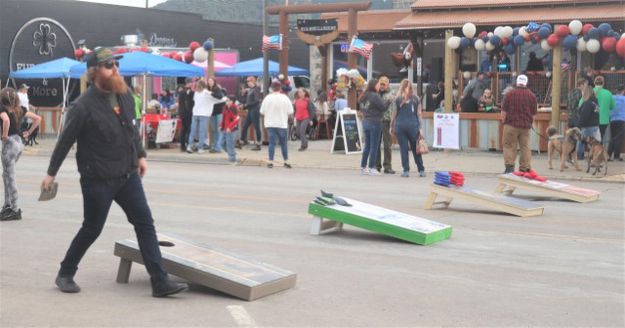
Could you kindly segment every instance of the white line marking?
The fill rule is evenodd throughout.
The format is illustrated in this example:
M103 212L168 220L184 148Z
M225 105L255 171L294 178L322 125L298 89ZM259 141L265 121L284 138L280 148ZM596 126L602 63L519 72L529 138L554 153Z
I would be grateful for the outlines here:
M257 326L254 320L248 313L243 306L237 305L230 305L225 307L230 313L230 314L236 322L239 327L257 327Z

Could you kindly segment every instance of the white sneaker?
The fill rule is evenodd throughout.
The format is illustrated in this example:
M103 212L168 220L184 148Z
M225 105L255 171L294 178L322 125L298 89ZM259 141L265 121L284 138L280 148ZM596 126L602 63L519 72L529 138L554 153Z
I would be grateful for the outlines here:
M199 148L197 152L199 153L197 154L202 154L206 151L203 149Z
M380 172L375 169L369 169L369 175L374 176L380 176L381 174Z
M365 167L366 168L361 168L361 175L369 175L369 169Z

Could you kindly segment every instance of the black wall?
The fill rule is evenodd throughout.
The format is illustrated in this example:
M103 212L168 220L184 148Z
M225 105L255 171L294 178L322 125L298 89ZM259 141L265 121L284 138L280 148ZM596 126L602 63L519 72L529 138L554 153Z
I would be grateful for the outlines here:
M160 37L173 38L179 47L186 47L192 41L202 42L209 37L215 38L215 47L235 49L239 50L241 61L263 56L260 50L262 35L262 27L258 25L211 21L204 20L200 15L166 11L162 10L119 6L64 0L0 0L0 78L4 87L9 71L9 55L11 46L19 29L26 23L34 18L43 17L57 21L68 31L75 44L79 39L85 39L88 47L92 49L97 46L113 46L122 44L120 37L127 34L135 34L139 31L148 37L155 32ZM308 47L292 35L288 64L308 68L309 58ZM39 63L60 57L59 55L71 57L72 50L62 49L62 38L59 38L58 50L53 57L39 55L34 46L31 54L25 55L22 48L22 56L30 57L27 62ZM277 53L271 51L270 59L277 59ZM30 41L22 40L22 46ZM277 33L275 28L269 34ZM20 58L14 58L13 62L19 61Z

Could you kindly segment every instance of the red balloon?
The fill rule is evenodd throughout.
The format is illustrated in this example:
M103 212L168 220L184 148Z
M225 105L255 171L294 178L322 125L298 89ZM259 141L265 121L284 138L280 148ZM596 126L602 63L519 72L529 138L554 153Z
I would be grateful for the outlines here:
M594 27L593 24L587 23L589 24L584 24L582 29L582 33L583 35L587 35L588 31Z
M601 42L603 50L607 52L614 52L616 48L617 42L617 41L615 38L611 37L605 37Z
M625 58L625 38L623 38L618 41L615 48L616 48L616 52L620 57Z
M201 46L199 42L194 41L190 43L189 46L190 51L192 52L194 51Z
M483 31L479 33L478 38L481 38L488 35L488 32L487 31Z
M174 59L178 61L182 61L183 58L181 54L177 53L176 53L173 58Z
M551 34L547 39L547 43L552 47L556 47L559 43L560 42L560 38L555 34Z
M74 54L75 58L79 59L83 57L84 56L84 52L83 49L79 48L77 49L75 49Z
M568 26L564 25L560 25L562 26L559 26L555 32L555 33L558 37L563 38L570 34L570 30L569 30Z
M186 63L190 63L193 62L193 53L190 51L188 51L184 53L184 60Z
M121 53L119 54L123 53L125 53L128 51L124 48L118 48L116 51L116 53Z

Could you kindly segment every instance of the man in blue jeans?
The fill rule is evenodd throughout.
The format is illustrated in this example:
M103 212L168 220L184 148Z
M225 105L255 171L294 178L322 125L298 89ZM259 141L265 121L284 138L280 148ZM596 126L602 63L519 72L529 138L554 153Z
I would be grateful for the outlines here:
M84 219L81 227L71 243L63 260L55 282L60 290L67 293L78 293L80 288L73 279L78 269L78 265L88 249L101 233L113 200L119 204L127 216L129 222L133 224L144 263L151 279L153 297L163 297L181 292L188 288L187 284L171 281L164 269L152 217L140 179L147 171L146 153L142 146L137 129L131 124L134 117L134 101L123 79L119 74L117 59L121 58L105 48L98 48L87 59L87 78L93 85L75 101L68 113L64 129L57 142L42 187L48 189L54 181L56 175L71 146L77 141L76 157L78 169L81 175L80 181L83 197Z
M274 158L276 139L279 139L283 159L285 168L292 168L288 161L288 149L287 140L288 120L289 116L293 114L293 106L289 98L285 94L281 93L281 84L278 80L274 80L271 85L272 92L263 99L260 110L260 114L264 116L264 124L268 131L269 137L268 155L269 161L267 165L268 168L274 168L273 162Z

